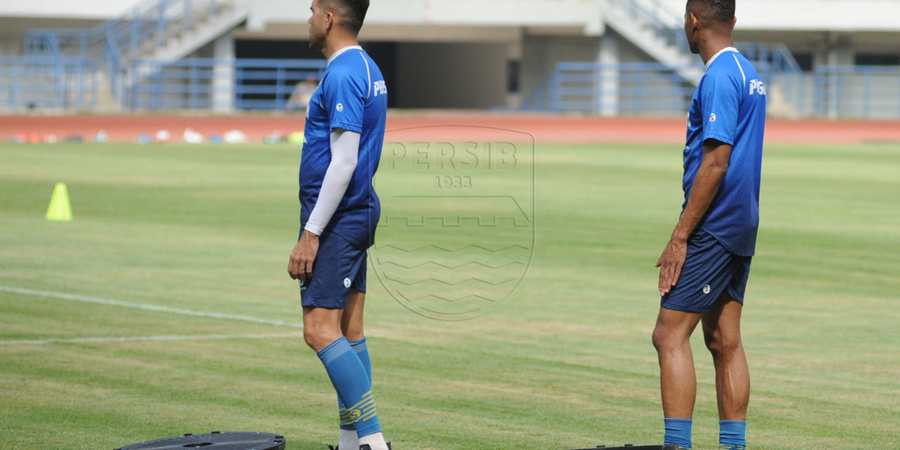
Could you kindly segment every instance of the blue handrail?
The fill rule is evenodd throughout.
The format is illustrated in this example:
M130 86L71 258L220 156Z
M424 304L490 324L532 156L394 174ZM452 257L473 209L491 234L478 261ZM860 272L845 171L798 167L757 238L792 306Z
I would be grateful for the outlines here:
M766 64L771 70L781 73L801 73L802 70L789 49L783 44L773 44L753 42L736 42L735 45L741 53L757 66Z
M91 58L102 62L104 68L109 71L114 93L118 94L122 92L116 85L125 66L125 60L135 60L145 53L162 46L172 38L187 33L197 21L220 11L219 0L144 0L127 11L90 29L77 30L65 29L41 29L29 30L26 34L25 43L26 55L31 56L43 55L57 57L77 55L82 58Z

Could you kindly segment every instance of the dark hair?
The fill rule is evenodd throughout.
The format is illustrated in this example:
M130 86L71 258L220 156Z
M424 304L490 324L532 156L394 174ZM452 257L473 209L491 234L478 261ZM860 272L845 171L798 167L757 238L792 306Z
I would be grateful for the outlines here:
M710 19L730 25L733 23L735 15L735 0L688 0L686 5L697 4L704 6L709 11Z
M341 18L341 26L350 31L358 34L362 27L370 4L370 0L324 0L324 2L330 4Z

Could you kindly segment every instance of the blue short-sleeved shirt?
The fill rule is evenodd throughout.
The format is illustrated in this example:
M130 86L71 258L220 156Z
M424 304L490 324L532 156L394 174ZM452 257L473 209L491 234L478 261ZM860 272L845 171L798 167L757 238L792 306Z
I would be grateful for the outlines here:
M693 97L688 118L686 146L684 150L684 167L683 186L685 199L683 209L686 205L704 154L704 142L713 139L733 146L727 171L717 193L697 228L711 235L729 251L740 256L754 255L759 219L759 199L766 107L766 89L758 73L751 63L732 46L721 51L707 63L707 69Z
M374 190L372 183L381 155L385 130L387 103L387 90L384 78L379 68L361 47L349 47L333 55L323 77L308 106L299 178L301 210L301 226L305 226L316 204L325 175L331 160L330 136L332 131L337 128L361 134L357 167L343 198L323 233L335 232L357 248L366 249L374 243L374 236L380 213L380 202Z

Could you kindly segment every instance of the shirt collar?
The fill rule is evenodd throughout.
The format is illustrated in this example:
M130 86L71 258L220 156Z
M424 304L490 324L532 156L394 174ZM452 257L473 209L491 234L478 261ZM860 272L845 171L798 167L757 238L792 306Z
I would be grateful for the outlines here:
M327 65L329 65L339 56L347 51L351 50L356 49L362 50L362 47L358 45L354 46L348 46L338 50L329 57L327 61Z
M739 52L735 47L731 46L732 47L727 47L723 49L718 52L707 62L705 66L706 70L708 70L712 63L722 54L729 51L739 53Z

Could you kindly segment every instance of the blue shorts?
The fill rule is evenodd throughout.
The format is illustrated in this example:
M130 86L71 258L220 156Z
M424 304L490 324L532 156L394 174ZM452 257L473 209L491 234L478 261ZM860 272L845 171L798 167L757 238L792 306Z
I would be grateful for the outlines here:
M710 311L723 292L726 292L733 298L742 304L749 275L752 257L739 256L730 252L711 235L703 231L697 231L688 239L686 261L678 281L671 291L661 299L661 306L667 309L695 313L705 313Z
M300 281L301 301L303 307L318 307L332 309L344 309L346 305L350 289L355 289L362 292L366 292L367 260L367 252L354 247L345 238L333 233L327 233L320 236L320 246L314 263L312 279L305 284Z

